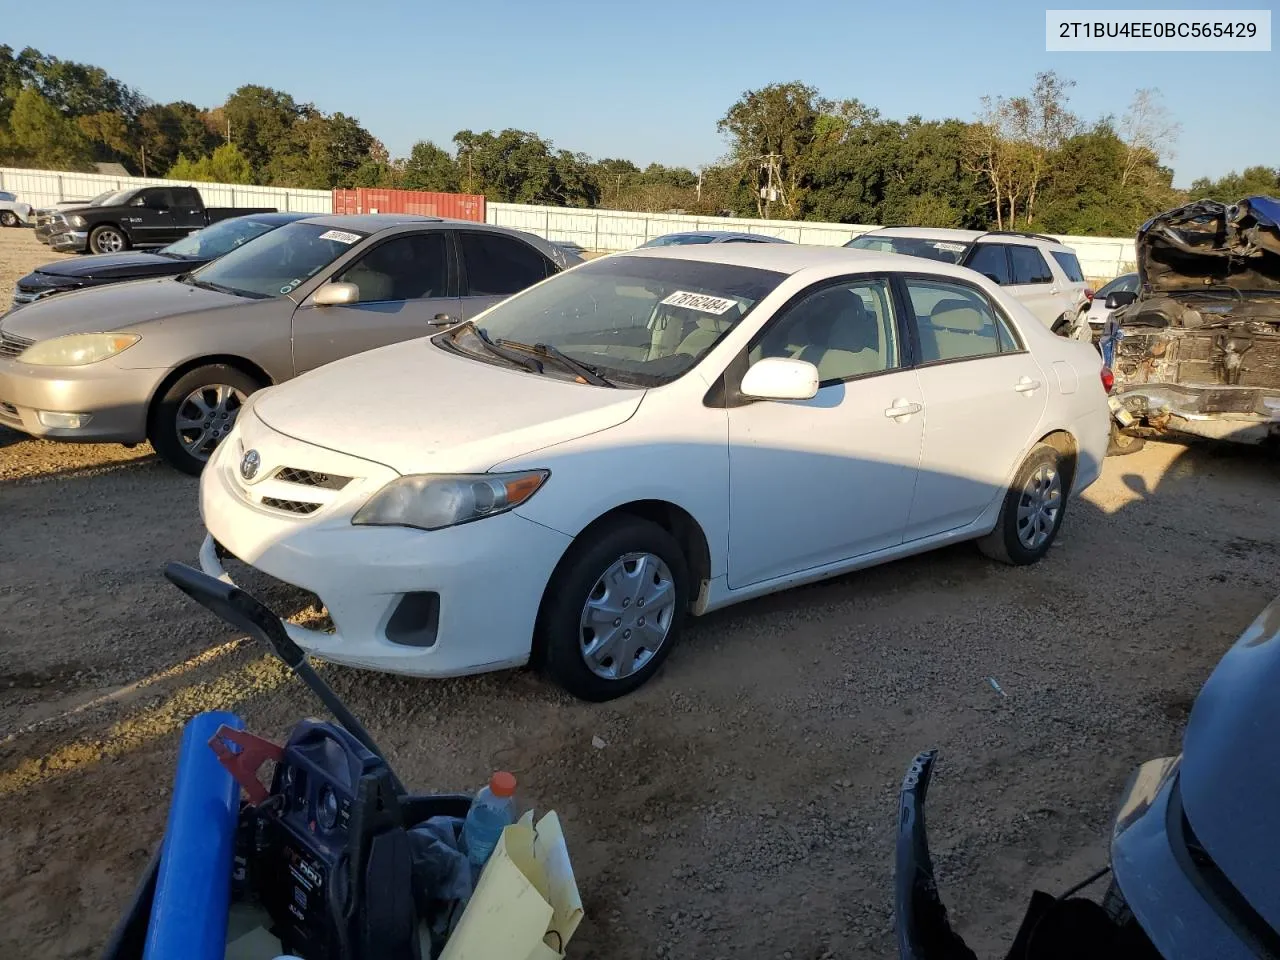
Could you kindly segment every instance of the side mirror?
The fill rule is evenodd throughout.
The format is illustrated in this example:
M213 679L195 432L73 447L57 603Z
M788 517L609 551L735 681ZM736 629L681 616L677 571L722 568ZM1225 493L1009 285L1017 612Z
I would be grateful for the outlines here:
M763 359L750 366L742 380L740 388L742 394L752 398L766 400L804 400L813 398L817 392L819 384L819 375L816 366L806 361L774 357Z
M1137 293L1128 291L1116 291L1108 294L1103 306L1110 311L1131 304L1137 300Z
M359 301L359 289L355 284L346 282L329 282L317 289L312 298L312 303L317 306L335 306L355 304Z

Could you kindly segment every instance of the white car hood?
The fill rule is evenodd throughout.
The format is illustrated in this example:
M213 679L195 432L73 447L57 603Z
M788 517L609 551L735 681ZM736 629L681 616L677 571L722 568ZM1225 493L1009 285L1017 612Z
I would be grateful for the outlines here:
M632 416L643 397L644 390L595 387L454 355L424 339L371 350L321 367L287 383L264 390L252 400L252 411L270 428L294 439L388 466L401 474L483 472L504 460L616 426Z

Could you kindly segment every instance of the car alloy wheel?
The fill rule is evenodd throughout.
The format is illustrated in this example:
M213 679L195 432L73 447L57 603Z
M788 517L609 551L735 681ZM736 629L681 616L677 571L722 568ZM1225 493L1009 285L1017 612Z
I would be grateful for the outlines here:
M1062 486L1059 472L1055 464L1041 463L1033 471L1021 490L1017 510L1017 531L1019 540L1028 551L1036 551L1042 547L1054 531L1062 504Z
M125 246L125 240L123 234L112 228L100 228L93 234L92 245L94 252L104 254L121 252Z
M190 392L178 406L175 427L179 443L189 455L199 460L207 461L213 450L230 431L234 425L237 413L246 400L246 394L235 387L225 384L211 384L201 386Z
M7 211L0 211L0 225L7 227L13 227L17 225L18 219L14 212L6 210Z
M608 680L626 679L645 667L661 649L671 629L676 601L676 588L672 572L661 558L649 553L629 553L614 561L597 580L583 607L580 619L582 656L588 668L598 677Z

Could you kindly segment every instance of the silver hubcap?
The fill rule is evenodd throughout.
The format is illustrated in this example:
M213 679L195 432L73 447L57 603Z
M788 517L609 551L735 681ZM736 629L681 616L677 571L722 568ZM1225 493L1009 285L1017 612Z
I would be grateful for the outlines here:
M1017 534L1022 545L1031 551L1042 547L1053 532L1062 504L1062 490L1059 474L1055 465L1041 464L1033 473L1024 487L1019 500L1017 515Z
M231 429L235 422L236 416L246 397L242 391L229 385L214 384L200 387L190 393L177 408L176 427L178 439L187 453L200 460L207 460L212 451Z
M97 245L100 252L107 253L119 252L123 247L124 243L122 235L112 230L108 230L100 233L97 239Z
M653 658L667 638L675 610L675 585L669 568L659 557L646 553L629 553L618 559L599 577L584 605L580 621L581 651L585 662L594 674L604 679L621 680L639 671Z

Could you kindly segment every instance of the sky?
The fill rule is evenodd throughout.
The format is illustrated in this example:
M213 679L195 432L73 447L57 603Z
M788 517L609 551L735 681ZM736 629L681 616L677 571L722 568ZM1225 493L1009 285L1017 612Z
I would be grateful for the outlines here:
M831 99L857 98L891 118L974 118L983 95L1016 95L1029 91L1038 72L1051 69L1076 82L1070 107L1086 121L1122 114L1136 89L1156 86L1181 130L1172 159L1175 186L1257 164L1280 165L1280 53L1046 53L1043 4L991 0L890 2L857 0L646 0L642 3L551 0L483 0L479 2L288 0L223 0L209 4L117 0L111 3L60 0L56 5L0 0L0 42L100 66L154 100L215 106L246 82L275 87L325 111L353 115L396 156L405 156L416 140L431 139L450 150L454 132L513 127L534 132L573 152L695 168L723 156L726 145L715 125L742 92L776 82L801 80ZM1163 8L1197 8L1164 0Z

